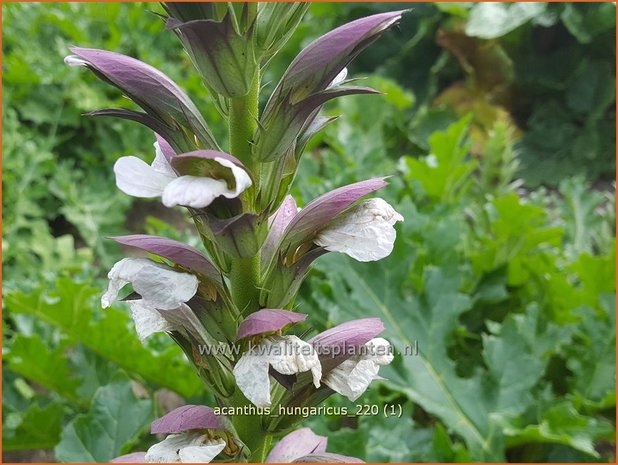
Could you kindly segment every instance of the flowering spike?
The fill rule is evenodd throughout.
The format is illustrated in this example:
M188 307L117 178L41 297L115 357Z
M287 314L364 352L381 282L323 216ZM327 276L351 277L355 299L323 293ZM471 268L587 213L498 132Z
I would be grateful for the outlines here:
M163 205L187 207L208 255L192 247L163 237L135 235L114 238L118 243L156 255L162 259L126 258L115 264L108 275L109 285L101 300L108 307L128 283L133 289L125 294L140 340L156 332L167 332L187 355L220 406L287 406L314 407L336 391L351 400L357 399L378 376L380 367L393 361L392 353L365 353L369 349L391 349L389 342L376 336L385 328L377 317L347 322L305 341L298 336L284 333L289 326L304 321L307 315L289 311L314 260L329 251L341 252L362 261L377 260L391 253L396 233L393 224L404 219L382 199L361 199L387 185L385 178L370 179L336 189L317 198L300 210L289 193L303 150L312 136L335 118L319 115L325 103L344 95L377 93L373 89L352 85L345 66L372 42L398 22L403 12L384 13L354 21L320 37L303 50L289 66L260 114L261 67L265 66L291 34L309 5L304 4L208 3L171 3L164 4L166 26L180 38L200 73L228 127L231 154L221 152L194 102L172 81L157 69L132 58L103 50L75 48L65 62L70 66L83 66L122 91L142 110L108 109L91 113L95 116L114 116L139 122L153 130L157 139L152 164L134 156L120 157L113 166L118 188L127 194L147 198L160 197ZM273 420L217 417L208 406L184 405L152 423L151 431L167 436L144 452L117 457L114 462L229 462L237 458L254 461L264 458L267 434L288 430L302 418L296 414ZM270 462L360 462L356 458L326 453L326 439L305 428L285 436L267 457Z
M251 314L240 324L237 335L237 339L240 339L265 333L277 331L289 325L305 320L307 315L286 310L272 309L263 309Z

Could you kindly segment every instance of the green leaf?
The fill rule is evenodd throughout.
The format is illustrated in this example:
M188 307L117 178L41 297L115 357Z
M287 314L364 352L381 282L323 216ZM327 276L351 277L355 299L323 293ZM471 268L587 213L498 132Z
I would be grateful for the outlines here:
M9 345L9 350L4 352L3 356L12 370L45 388L56 392L65 397L76 402L81 402L76 393L79 380L75 378L72 368L69 364L66 353L66 347L49 348L38 335L24 336L18 333Z
M577 177L563 180L559 185L559 190L565 200L561 204L561 216L565 220L567 233L569 237L568 245L570 254L576 256L585 252L591 253L595 250L606 250L610 248L607 243L611 241L608 229L613 229L614 218L599 213L607 199L600 192L593 189L582 177Z
M484 39L492 39L500 37L514 30L534 18L543 14L547 7L547 3L499 3L489 2L487 3L478 3L473 6L470 11L466 28L467 35Z
M42 407L33 402L20 416L19 423L14 427L10 427L11 419L5 419L3 431L2 444L4 450L49 449L53 448L59 441L62 428L62 421L65 413L64 408L60 403L51 403Z
M615 100L615 75L613 66L602 60L583 59L571 77L570 82L566 90L566 101L569 108L577 115L585 116L590 120L602 118L605 113Z
M571 385L574 391L579 393L586 399L593 401L600 401L615 392L616 387L615 380L615 354L616 342L615 319L615 303L614 296L606 293L602 308L604 312L601 316L585 307L579 310L580 321L574 335L578 343L567 347L565 351L569 357L567 365L574 375Z
M614 437L612 425L607 421L584 416L578 413L569 402L562 402L546 411L541 422L537 425L530 425L520 430L507 428L506 433L509 437L508 442L510 446L533 443L545 442L563 444L595 457L600 457L594 446L594 440L600 438L610 440Z
M606 3L584 4L580 5L575 3L564 3L564 8L560 16L564 25L569 31L580 43L585 44L591 43L596 36L604 32L615 28L615 22L616 6L612 3L608 2Z
M384 395L385 390L372 389L365 393L362 399L353 403L341 397L333 396L325 402L330 406L340 410L347 408L347 414L310 418L307 424L316 434L328 436L328 451L340 454L361 458L370 462L394 463L399 462L437 462L437 456L433 453L431 440L434 433L432 429L421 426L411 419L410 403L397 393L387 391L390 395ZM394 406L395 415L385 416L384 411L390 412L390 405ZM401 407L401 416L399 416L399 407ZM374 405L378 413L373 410Z
M170 344L157 351L148 349L140 342L130 324L130 318L127 312L114 308L99 311L99 304L94 298L100 296L101 290L83 282L76 282L69 278L59 278L56 283L55 289L41 288L30 294L15 291L6 296L7 313L17 313L33 315L57 328L73 342L81 344L127 371L143 378L154 385L168 388L186 397L197 395L202 389L201 381L187 362L179 348Z
M427 267L424 276L425 293L417 298L405 299L398 293L408 265L403 254L379 262L357 266L339 257L329 257L327 269L333 283L332 292L336 302L329 304L336 306L336 323L344 319L381 316L387 329L385 337L391 341L398 352L403 353L417 341L419 354L399 357L383 374L391 381L391 385L405 393L425 410L441 419L447 426L462 437L467 444L473 460L501 460L503 456L501 451L499 433L490 426L489 414L494 410L499 399L496 385L500 380L486 379L491 388L487 388L479 377L465 379L457 376L454 365L446 353L446 338L456 328L458 316L471 307L470 298L459 292L459 276L447 277L437 268Z
M411 184L419 183L425 193L430 199L444 203L454 203L463 196L470 187L472 183L471 175L478 165L477 161L469 158L470 145L467 138L469 118L464 118L451 125L443 132L435 132L429 138L430 154L426 157L420 159L408 157L403 158L404 168L404 174L407 182Z
M124 452L123 447L134 439L153 417L153 405L151 400L140 400L135 396L130 381L126 375L120 374L115 376L111 383L98 389L93 398L91 408L88 413L79 415L64 428L60 442L55 449L56 456L59 460L67 462L107 462Z
M538 206L525 203L514 192L495 199L485 208L490 226L485 230L477 226L479 239L472 252L470 259L476 273L492 271L504 266L508 266L508 284L515 286L524 284L535 271L535 267L531 265L531 260L537 256L542 256L542 251L560 245L563 232L562 228L549 225L545 210Z

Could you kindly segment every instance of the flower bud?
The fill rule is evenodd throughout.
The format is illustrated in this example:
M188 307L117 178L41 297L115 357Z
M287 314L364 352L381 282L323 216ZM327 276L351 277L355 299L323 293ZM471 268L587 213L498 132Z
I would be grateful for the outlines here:
M166 138L170 143L174 142L177 150L186 151L187 147L199 148L218 149L218 145L198 109L182 89L163 73L151 66L136 59L113 52L86 48L73 47L69 49L76 55L64 59L71 65L78 63L90 69L100 78L118 88L145 111L145 114L128 110L105 110L90 114L96 116L115 116L140 122ZM184 140L177 138L182 133ZM188 137L185 133L193 134Z
M167 27L177 33L208 87L215 92L225 97L234 98L243 96L247 94L258 69L258 65L252 41L250 37L239 35L233 26L231 17L228 13L221 22L210 20L195 20L187 22L181 22L171 17L167 22Z

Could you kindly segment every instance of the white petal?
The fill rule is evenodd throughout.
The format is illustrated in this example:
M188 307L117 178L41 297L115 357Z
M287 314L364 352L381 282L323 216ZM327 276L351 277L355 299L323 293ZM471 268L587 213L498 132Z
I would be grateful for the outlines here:
M378 372L380 366L389 364L393 359L391 347L389 342L382 338L374 338L365 345L360 353L346 360L332 370L323 378L323 382L332 389L348 398L351 401L356 401L374 379L379 379Z
M186 175L178 177L168 184L163 193L162 198L162 203L168 207L179 205L196 208L203 208L209 205L219 196L229 191L224 181L205 177L199 177Z
M144 304L157 309L165 310L174 309L191 299L197 291L198 281L194 275L175 271L166 266L157 264L147 259L125 258L115 264L108 274L109 282L108 290L102 297L101 302L103 307L109 307L112 301L116 298L119 291L126 283L131 283L135 292L141 295Z
M64 58L64 63L69 66L73 67L86 66L88 62L82 59L75 55L69 55Z
M340 215L328 226L318 234L314 242L330 251L344 253L357 260L362 262L379 260L389 255L392 251L396 236L396 232L393 226L397 221L403 221L403 217L382 199L377 198L363 201L348 211Z
M142 300L137 300L135 301L130 301L129 304L137 333L139 338L142 342L151 335L157 332L161 332L170 331L174 329L172 325L167 320L166 321L156 309L144 304Z
M184 463L209 463L226 447L226 443L223 439L205 440L203 445L185 447L179 450L180 461Z
M225 447L225 442L221 439L211 439L201 433L194 431L190 431L177 434L170 434L162 441L150 447L145 456L146 463L176 463L180 462L199 463L208 463L222 451Z
M247 399L259 407L267 407L271 405L270 390L269 366L281 374L288 375L311 371L314 385L319 388L322 373L317 351L309 344L295 336L273 336L264 339L257 345L243 355L236 365L233 370L237 384Z
M159 172L142 160L134 156L120 157L114 165L114 171L116 178L117 187L122 191L131 196L146 198L158 197L162 194L166 186L174 179L172 176Z
M367 388L370 383L376 376L379 369L378 365L369 360L357 360L353 358L344 361L338 366L332 370L323 378L323 382L333 390L346 397L351 401L356 401Z
M178 452L181 448L191 445L191 439L186 436L188 435L180 433L182 434L173 434L169 435L162 441L151 446L146 453L145 460L148 463L171 463L180 462L180 458Z
M230 168L235 179L235 190L228 190L220 195L222 195L227 198L233 198L237 197L245 190L252 185L251 179L246 171L235 164L229 160L219 157L215 157L215 161L225 167Z
M108 290L101 296L101 304L103 308L108 308L116 298L121 288L133 280L133 276L137 275L144 265L142 259L133 259L125 258L114 264L114 265L108 274L109 283L108 284Z
M392 348L389 342L383 338L374 338L364 345L368 348L368 352L374 355L368 356L364 356L364 358L369 358L375 363L379 365L387 365L391 363L394 357L392 352Z
M347 78L348 70L347 68L343 68L341 72L337 75L329 85L328 87L335 87L342 83Z
M155 150L155 158L151 165L154 170L162 174L167 175L173 178L177 177L176 173L163 153L157 140L153 143Z
M269 364L266 356L260 353L259 347L255 347L250 351L245 352L234 367L233 372L237 385L248 400L258 407L269 407L271 404L270 393Z
M311 370L315 387L320 387L321 371L321 367L317 352L312 345L302 340L296 336L291 335L289 336L275 336L265 339L263 344L270 344L269 357L269 362L273 369L282 374L289 375L305 372Z

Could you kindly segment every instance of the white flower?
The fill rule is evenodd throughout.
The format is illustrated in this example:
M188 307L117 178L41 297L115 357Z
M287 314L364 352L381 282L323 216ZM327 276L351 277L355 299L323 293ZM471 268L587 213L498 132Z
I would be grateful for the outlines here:
M373 198L362 202L337 217L324 229L318 234L314 242L327 250L344 253L357 260L363 262L379 260L391 254L396 236L396 232L393 226L397 221L403 221L403 217L389 204L380 198Z
M238 386L248 400L258 407L267 407L271 405L270 390L269 367L282 374L289 375L311 371L314 385L320 387L321 367L317 353L311 345L295 336L273 336L266 338L250 350L244 353L241 358L236 364L233 371Z
M178 176L172 168L160 149L159 144L154 142L156 156L151 166L135 156L120 157L114 165L114 171L118 188L129 195L145 198L161 197L164 205L168 207L179 205L195 208L202 208L208 206L218 197L235 198L251 185L251 180L246 171L225 158L215 157L214 161L231 170L235 180L235 189L230 189L224 180L194 176Z
M148 259L132 258L125 258L116 263L108 274L109 282L108 289L101 298L101 303L104 308L109 307L120 291L125 285L131 283L135 292L141 296L143 305L156 309L165 310L174 309L191 299L197 291L198 281L194 275L175 271L164 265L157 264Z
M356 401L374 379L379 378L378 373L380 366L389 364L393 359L391 347L389 342L382 338L374 338L362 347L361 352L346 360L329 372L328 372L322 381L333 390L346 397L351 401Z
M226 442L222 439L211 439L206 435L196 431L190 431L177 434L170 434L162 441L154 445L146 452L145 459L147 463L209 463L225 448Z
M139 338L142 342L151 335L158 332L170 331L174 329L173 325L163 318L157 309L144 304L142 300L128 301L131 310L131 314L135 324L135 328Z

